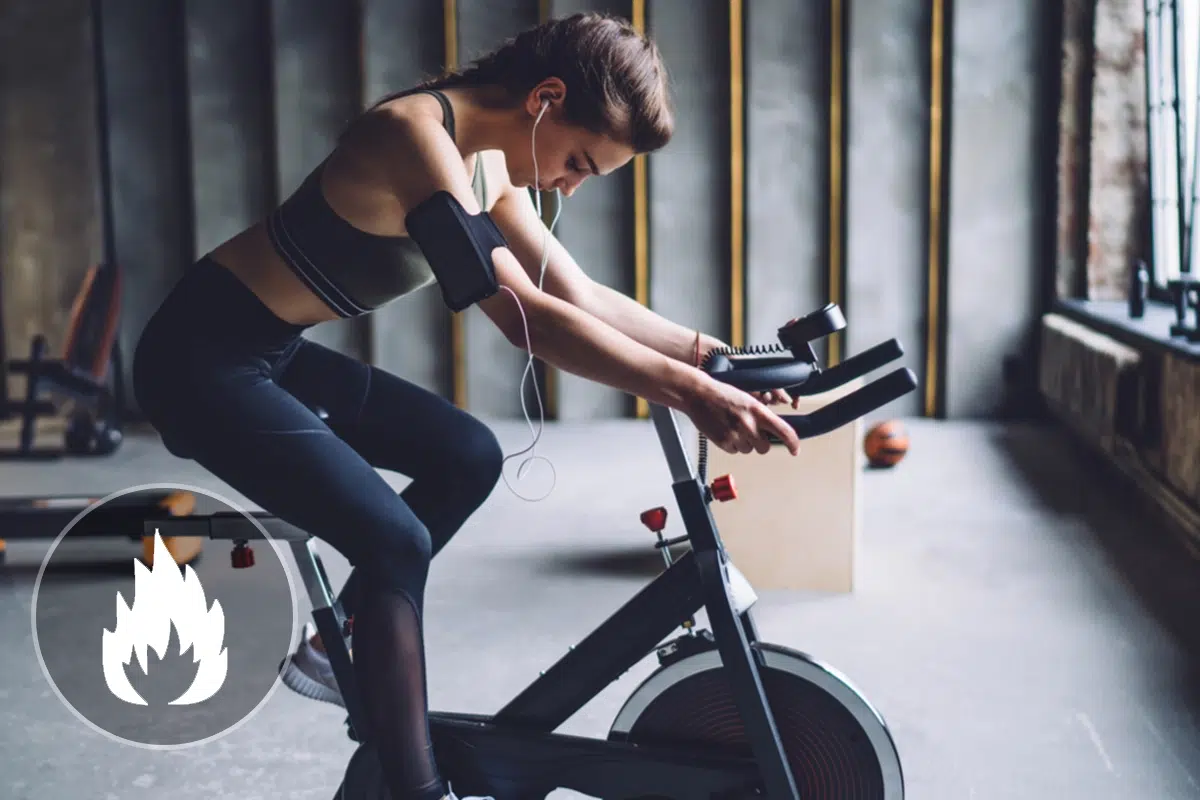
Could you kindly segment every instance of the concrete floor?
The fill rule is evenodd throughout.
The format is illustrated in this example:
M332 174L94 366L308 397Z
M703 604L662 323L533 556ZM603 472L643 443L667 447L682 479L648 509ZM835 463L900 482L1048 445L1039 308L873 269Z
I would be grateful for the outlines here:
M913 450L899 469L867 472L862 483L864 516L859 587L850 596L762 590L755 614L763 637L813 654L849 675L885 715L904 759L909 797L923 800L1200 798L1200 564L1146 511L1057 432L1032 427L912 420ZM661 563L636 515L649 506L673 503L658 442L644 422L549 425L537 452L554 460L558 485L549 499L532 505L515 498L503 484L435 564L429 589L426 626L431 704L439 708L492 712L654 575ZM182 751L154 751L119 745L84 726L51 692L36 659L30 628L31 591L46 544L10 544L8 567L0 572L0 619L3 719L0 729L0 796L15 800L200 798L331 798L351 749L339 710L278 689L244 726L222 739ZM243 500L193 464L174 459L151 437L133 437L114 457L54 464L0 464L0 491L5 495L108 492L156 480L187 483ZM602 736L627 693L651 669L649 662L628 674L570 721L565 731ZM527 426L496 425L507 453L528 444ZM210 570L226 562L225 548L211 546L200 563ZM346 565L332 553L327 562L339 586ZM117 541L109 559L133 555Z

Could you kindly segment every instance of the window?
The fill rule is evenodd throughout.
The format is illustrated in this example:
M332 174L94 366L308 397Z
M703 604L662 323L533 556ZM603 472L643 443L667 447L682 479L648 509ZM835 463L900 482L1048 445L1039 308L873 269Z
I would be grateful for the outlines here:
M1197 124L1198 72L1200 65L1200 0L1145 0L1147 93L1151 218L1153 247L1151 268L1154 283L1161 287L1182 272L1200 272L1200 246L1191 245L1191 233L1200 194L1197 165L1200 128Z

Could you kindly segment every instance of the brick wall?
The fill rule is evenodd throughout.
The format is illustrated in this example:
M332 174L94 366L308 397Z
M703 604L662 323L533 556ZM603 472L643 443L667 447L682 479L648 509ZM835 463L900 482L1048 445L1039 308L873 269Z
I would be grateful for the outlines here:
M1096 6L1090 162L1087 280L1088 298L1111 301L1125 297L1130 266L1146 253L1143 232L1148 207L1144 38L1144 13L1142 0L1099 0Z
M1060 110L1057 288L1060 296L1077 296L1081 288L1089 299L1114 300L1124 298L1131 264L1147 256L1148 203L1144 37L1144 9L1142 0L1065 0L1062 60L1062 98ZM1086 240L1080 233L1086 219Z
M1087 0L1064 0L1064 13L1061 61L1061 96L1058 119L1059 123L1057 181L1056 291L1059 296L1074 296L1082 283L1087 251L1084 233L1086 229L1087 177L1087 142L1083 135L1088 125L1087 115L1091 107L1089 96L1091 88L1090 70L1091 58L1092 3Z

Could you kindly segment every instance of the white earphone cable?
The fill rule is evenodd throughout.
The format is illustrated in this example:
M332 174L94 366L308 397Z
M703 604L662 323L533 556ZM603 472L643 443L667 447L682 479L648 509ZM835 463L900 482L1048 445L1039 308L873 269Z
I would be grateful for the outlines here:
M534 379L533 386L539 414L539 426L535 430L525 402L525 382L534 372L534 359L527 317L516 294L508 287L501 287L515 299L521 316L529 355L519 388L522 411L533 437L531 444L521 451L505 456L504 462L526 453L531 453L518 467L517 480L523 480L532 462L539 460L546 462L551 469L551 485L544 495L534 498L525 497L516 491L502 470L501 474L512 493L521 498L531 502L537 502L549 496L556 484L556 473L552 461L534 453L544 428L545 414L538 382ZM556 207L555 214L548 228L543 223L543 239L542 256L537 285L542 290L548 259L548 238L556 224L562 209L561 194L555 189ZM535 206L538 217L542 219L540 179L536 153L536 129L549 104L544 102L533 126L531 145L534 174Z

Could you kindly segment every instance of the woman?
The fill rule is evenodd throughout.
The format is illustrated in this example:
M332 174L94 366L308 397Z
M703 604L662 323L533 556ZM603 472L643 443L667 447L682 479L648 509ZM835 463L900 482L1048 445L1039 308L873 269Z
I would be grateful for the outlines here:
M336 547L356 569L341 596L355 622L353 659L374 741L393 797L434 800L448 795L429 745L421 609L429 561L489 495L500 475L502 453L491 431L463 410L402 379L301 337L311 325L361 314L434 281L426 250L406 234L408 214L439 192L448 193L469 215L488 214L508 244L490 251L500 291L477 304L509 341L560 368L682 411L718 446L734 452L766 451L770 432L797 450L796 434L758 398L715 381L694 367L699 356L721 342L671 323L589 279L545 230L533 207L527 188L557 189L569 197L589 175L609 175L639 154L661 148L673 133L666 74L655 46L620 19L586 13L545 23L458 72L382 100L350 125L329 157L269 218L222 244L188 270L146 326L134 360L136 400L171 452L199 463L250 501ZM287 665L290 682L321 677L316 642L306 642ZM398 496L375 469L397 471L413 480ZM544 242L549 249L542 289L538 289Z

